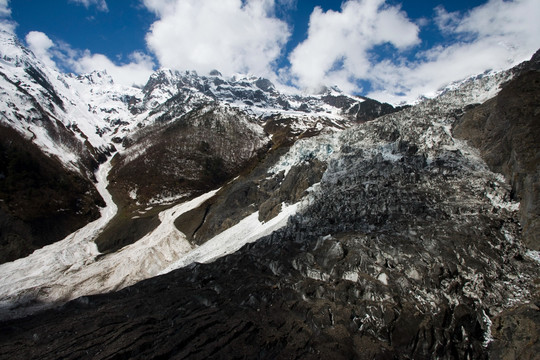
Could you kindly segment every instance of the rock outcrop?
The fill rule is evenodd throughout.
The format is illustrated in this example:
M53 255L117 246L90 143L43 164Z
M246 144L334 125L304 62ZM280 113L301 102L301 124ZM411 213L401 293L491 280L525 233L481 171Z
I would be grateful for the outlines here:
M512 186L513 196L520 201L520 209L524 240L529 247L540 250L540 154L538 150L538 143L540 136L540 53L537 53L530 62L518 68L516 77L507 84L496 97L477 107L466 112L454 128L454 133L457 137L465 139L480 150L482 156L493 171L501 173L507 178Z

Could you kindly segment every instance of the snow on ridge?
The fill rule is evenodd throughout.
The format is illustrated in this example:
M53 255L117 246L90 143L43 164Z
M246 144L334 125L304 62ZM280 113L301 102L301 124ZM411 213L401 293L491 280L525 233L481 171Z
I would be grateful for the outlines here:
M4 75L0 77L0 112L3 116L1 121L24 135L30 133L29 139L35 142L44 152L56 156L67 168L76 170L80 155L78 149L84 148L86 140L96 149L109 149L113 136L119 136L118 131L134 130L136 117L128 110L128 98L142 98L142 90L135 88L114 84L111 77L104 72L94 72L78 76L63 73L44 64L19 42L15 35L1 31L0 36L0 72ZM51 123L46 125L50 128L55 126L57 120L67 128L63 132L71 131L81 145L60 144L58 140L53 140L43 124L43 117L51 118Z

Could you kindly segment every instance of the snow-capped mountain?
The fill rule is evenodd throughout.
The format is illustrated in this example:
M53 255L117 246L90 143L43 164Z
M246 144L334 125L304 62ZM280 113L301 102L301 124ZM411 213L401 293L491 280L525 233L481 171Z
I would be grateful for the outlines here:
M308 114L320 117L333 117L341 119L345 115L354 120L369 120L394 109L387 104L380 104L368 99L348 96L335 89L329 89L323 94L313 96L285 95L280 93L269 80L255 77L237 76L227 79L216 71L209 76L199 76L193 72L181 72L162 69L153 74L143 89L118 85L104 71L85 75L64 74L43 64L11 34L3 31L0 35L2 65L2 123L9 125L28 137L35 137L34 142L47 153L56 156L69 167L77 168L79 159L86 156L85 152L108 153L112 147L111 140L131 133L139 127L151 124L160 116L173 110L178 117L205 104L213 103L226 104L258 117L279 114L290 116ZM70 138L63 141L55 141L59 137ZM368 100L369 108L361 105Z
M270 147L276 148L295 141L299 137L312 136L323 131L341 130L358 121L365 121L396 109L386 104L380 104L372 100L345 95L335 89L316 96L281 94L270 81L261 78L241 76L226 78L215 72L208 76L199 76L193 72L181 72L162 69L153 74L143 89L116 85L106 71L82 75L65 74L42 63L10 33L2 31L0 36L0 123L7 141L18 140L6 150L6 157L15 157L22 163L9 169L8 158L2 174L11 185L4 189L4 209L9 229L3 232L3 239L16 237L25 239L22 247L12 244L2 257L4 261L26 255L41 246L61 239L98 216L98 206L103 204L93 184L95 171L100 164L120 150L118 166L113 167L113 189L133 214L151 205L200 194L232 178ZM32 202L32 190L47 203L47 196L62 199L45 206L38 206L31 212L26 210ZM37 183L50 183L46 195L42 186L28 184L14 179L25 176L28 169ZM161 136L173 128L185 137L181 150L178 146L179 137ZM47 162L45 174L39 172L34 164ZM182 151L186 156L167 157L166 152ZM178 127L180 121L192 129L191 135ZM203 117L214 124L209 130L200 122ZM134 174L140 172L141 163L148 176L141 178ZM189 136L195 136L200 142L190 142ZM58 190L58 183L71 183ZM224 137L223 129L229 132Z
M312 96L281 93L269 80L246 76L224 77L216 71L207 76L163 69L154 73L142 89L117 86L103 71L76 77L46 67L11 36L2 33L0 73L1 126L0 213L4 249L12 254L0 267L0 315L4 320L0 325L0 355L7 358L207 358L218 357L275 358L512 358L512 354L533 358L539 345L538 332L538 190L538 79L540 55L509 71L475 77L447 89L435 98L404 109L345 94L334 88ZM35 197L62 200L44 210L30 204ZM19 318L52 307L56 308L21 319Z
M103 73L96 73L79 77L63 74L44 65L11 34L2 31L0 35L1 47L1 56L2 85L1 104L2 124L16 129L20 134L29 138L45 152L58 158L67 167L76 171L91 170L80 166L89 158L96 160L102 154L107 153L111 150L110 138L104 135L115 130L116 120L126 118L127 100L130 96L137 96L140 91L115 85L110 77ZM111 113L118 114L117 118L112 118Z

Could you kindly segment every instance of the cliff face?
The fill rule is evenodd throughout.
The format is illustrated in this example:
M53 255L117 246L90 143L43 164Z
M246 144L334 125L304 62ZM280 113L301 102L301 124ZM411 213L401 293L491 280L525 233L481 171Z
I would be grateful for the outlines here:
M57 160L42 153L38 147L12 129L0 124L0 264L14 260L28 255L37 249L60 240L89 222L99 217L99 206L103 205L103 201L95 189L91 181L77 172L68 170Z
M511 185L515 198L520 200L520 218L523 229L523 238L528 247L540 250L540 153L537 148L540 137L540 54L537 53L530 62L516 70L516 77L507 84L496 97L469 111L459 120L453 130L456 137L468 140L471 144L479 149L482 157L493 171L501 173L507 178Z

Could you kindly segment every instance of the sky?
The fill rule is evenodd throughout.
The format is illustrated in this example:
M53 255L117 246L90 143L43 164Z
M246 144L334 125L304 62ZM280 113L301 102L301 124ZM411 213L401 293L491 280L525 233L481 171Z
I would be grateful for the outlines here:
M46 64L64 72L83 73L105 69L117 83L128 85L143 85L154 70L164 67L183 71L194 70L203 76L216 69L226 76L241 73L270 78L278 87L315 93L325 86L336 86L348 93L366 96L394 104L410 103L423 96L433 96L446 85L489 70L503 70L527 59L540 47L540 0L534 0L214 0L0 0L0 21L3 27L12 31Z

